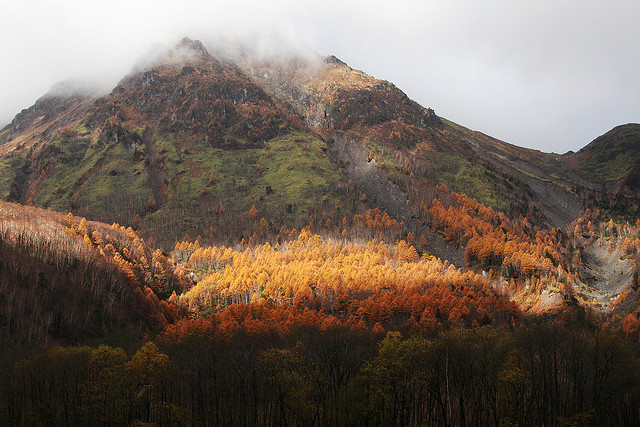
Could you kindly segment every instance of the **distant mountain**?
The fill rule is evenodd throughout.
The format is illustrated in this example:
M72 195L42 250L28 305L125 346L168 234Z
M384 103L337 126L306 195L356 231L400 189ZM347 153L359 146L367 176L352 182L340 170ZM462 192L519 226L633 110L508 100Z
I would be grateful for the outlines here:
M572 153L567 156L567 163L578 173L582 174L587 179L607 186L611 186L621 189L625 187L630 190L637 191L640 187L640 169L639 165L640 153L640 124L630 123L615 128L596 139L576 153Z

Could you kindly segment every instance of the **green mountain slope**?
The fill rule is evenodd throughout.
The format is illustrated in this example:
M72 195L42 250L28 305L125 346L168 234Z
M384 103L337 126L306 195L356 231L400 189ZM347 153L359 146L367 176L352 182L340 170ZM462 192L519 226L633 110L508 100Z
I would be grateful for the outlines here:
M67 98L39 102L3 131L5 156L0 163L3 196L10 200L51 208L58 211L71 210L97 220L141 226L161 244L169 246L187 233L212 238L237 238L252 234L254 219L247 214L254 205L260 217L269 217L270 225L276 231L283 225L300 228L312 221L340 220L344 215L351 216L365 207L355 186L348 184L339 170L326 156L327 143L307 129L296 114L275 103L270 96L235 67L223 64L209 55L200 43L185 39L154 66L127 76L110 94L81 109L70 109ZM51 130L46 138L29 137L35 132L17 132L21 127L36 130L40 122ZM32 120L44 107L49 106L49 114L39 120ZM53 120L64 113L71 117L60 126Z
M633 189L637 189L640 183L634 179L629 179L636 176L638 172L634 173L637 168L640 155L640 124L631 123L617 127L604 134L576 153L569 156L570 163L575 170L592 179L604 182L621 182Z
M185 39L172 50L130 73L107 95L99 98L92 92L55 91L39 100L0 132L0 195L7 200L81 213L93 219L141 227L166 249L186 234L217 240L249 238L257 230L256 224L264 217L271 232L313 224L335 223L377 206L409 224L413 234L430 231L420 212L421 203L429 206L438 186L465 193L513 218L526 215L542 226L566 227L591 200L610 200L622 180L634 187L634 127L604 137L610 144L597 140L579 153L560 156L517 147L438 117L433 110L421 107L391 83L375 79L333 57L282 60L220 53L214 49L214 56L199 42ZM248 216L254 205L257 213Z

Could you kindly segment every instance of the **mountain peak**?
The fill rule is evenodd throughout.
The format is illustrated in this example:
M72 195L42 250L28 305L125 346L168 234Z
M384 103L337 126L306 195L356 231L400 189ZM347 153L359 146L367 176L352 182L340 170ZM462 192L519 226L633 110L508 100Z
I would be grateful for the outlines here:
M342 65L347 65L344 62L335 56L334 55L330 55L326 57L325 56L324 61L325 63L330 64L332 63Z
M185 37L172 47L158 45L153 47L139 59L132 68L130 75L151 70L152 68L160 66L181 66L189 64L194 64L204 60L209 61L214 60L201 41Z
M176 46L176 50L180 51L184 51L201 56L209 56L209 53L201 41L197 40L193 40L185 36Z

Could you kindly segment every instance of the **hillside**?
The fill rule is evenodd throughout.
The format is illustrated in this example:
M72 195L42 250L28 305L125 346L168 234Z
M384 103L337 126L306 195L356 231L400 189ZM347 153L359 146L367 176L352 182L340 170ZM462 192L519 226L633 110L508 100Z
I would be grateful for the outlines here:
M624 125L598 138L578 153L550 154L517 147L437 116L433 109L420 106L392 84L352 68L338 58L309 55L284 59L260 56L251 51L220 46L205 47L201 42L185 38L169 51L141 62L108 94L100 96L92 88L67 82L54 88L0 132L0 188L4 199L130 227L162 250L169 251L175 242L197 240L207 244L237 245L281 242L290 231L304 229L330 236L363 240L408 241L421 254L433 255L464 269L485 270L511 278L527 257L548 254L551 266L532 261L536 275L547 277L555 267L574 273L582 267L572 256L564 235L574 233L576 222L589 218L593 224L615 218L630 219L638 207L633 194L637 133L637 125ZM495 247L495 241L522 245L522 254ZM539 244L549 238L550 249L530 246ZM484 254L475 253L480 242L486 246ZM453 225L450 218L458 218L462 223ZM618 294L632 285L628 280ZM549 283L561 280L560 272Z
M376 79L336 58L311 55L289 58L263 57L250 50L218 46L206 47L200 42L185 38L170 51L141 62L108 94L100 97L90 89L68 83L53 89L1 131L0 186L4 199L75 213L91 219L131 226L166 251L186 235L199 236L207 243L239 242L253 238L261 242L285 229L299 229L310 225L318 230L341 224L338 233L347 232L355 217L377 207L402 224L393 238L415 236L418 249L465 267L465 242L444 237L429 214L433 201L450 192L467 195L516 221L523 217L541 229L566 228L586 209L628 218L639 206L618 190L633 182L634 124L613 130L575 154L555 155L517 147L437 116L433 109L420 106L391 83ZM617 152L610 162L627 162L617 176L602 176L604 154Z
M140 62L108 95L70 82L55 87L0 132L0 288L0 424L7 425L513 425L639 425L640 379L637 373L640 332L640 221L637 217L638 124L615 128L576 153L553 154L517 147L438 116L433 109L422 107L393 85L352 68L334 56L264 57L255 52L184 39L169 51Z
M336 222L377 206L413 227L412 232L429 235L428 224L414 221L421 202L429 204L436 186L444 184L454 191L463 192L515 218L526 213L540 224L564 227L576 217L582 206L574 188L587 179L568 171L556 156L515 147L436 116L435 111L421 107L391 83L375 79L333 57L289 60L261 59L226 53L213 47L214 56L199 42L185 39L169 52L134 68L108 95L98 98L88 90L53 91L21 114L1 132L2 196L8 200L80 213L94 219L139 227L166 248L187 233L216 241L252 234L252 221L238 221L255 206L260 217L266 218L274 232L283 226L299 228L312 223Z
M347 233L302 231L284 230L279 238L264 236L273 243L207 247L198 240L177 242L170 260L151 248L131 229L11 203L0 202L1 300L4 351L0 352L5 368L0 375L0 421L7 424L47 422L55 424L126 424L138 422L241 425L285 421L294 425L368 420L375 424L406 424L415 418L435 424L463 423L467 420L544 423L554 419L591 420L603 425L636 418L640 379L629 369L639 362L633 350L638 338L640 305L630 288L616 304L625 320L604 319L589 307L588 283L603 293L599 259L636 265L640 246L640 227L579 221L570 237L555 229L547 234L524 221L514 222L467 196L441 193L440 199L448 203L436 202L431 210L435 227L451 239L467 241L466 259L481 268L503 265L509 280L498 274L458 270L447 262L419 252L405 241L386 243L401 224L376 210L357 217ZM581 278L567 268L574 255L570 247L597 236L597 240L584 243L587 268ZM575 391L586 398L581 407ZM512 394L515 388L528 397ZM453 411L441 411L442 403Z
M48 95L20 115L2 133L6 140L2 147L6 154L1 164L6 198L13 201L80 213L94 219L142 227L157 240L168 246L188 233L218 239L242 236L254 222L246 216L254 204L262 216L271 218L275 231L284 223L300 228L317 216L338 221L346 214L358 211L359 193L347 183L338 169L324 154L328 144L305 128L297 116L275 104L271 97L235 67L224 65L211 56L200 43L185 39L172 51L148 68L130 74L105 98L83 100L82 108L70 107L71 99L57 99L53 107ZM35 120L45 106L49 106L48 114ZM61 110L68 118L58 119ZM237 217L247 217L247 221L237 221ZM48 133L37 133L46 126Z
M638 189L637 173L640 135L640 124L633 123L616 127L596 139L576 153L568 155L567 162L574 170L595 181L602 184L617 187L625 187L634 192Z
M183 270L176 269L170 261L150 248L130 229L77 219L72 216L2 201L0 205L0 278L0 322L3 332L0 346L30 345L35 342L76 344L107 335L140 337L153 331L161 331L176 316L155 295L166 298L174 291L180 291L191 284ZM132 263L138 265L142 258L150 260L147 272L132 269Z

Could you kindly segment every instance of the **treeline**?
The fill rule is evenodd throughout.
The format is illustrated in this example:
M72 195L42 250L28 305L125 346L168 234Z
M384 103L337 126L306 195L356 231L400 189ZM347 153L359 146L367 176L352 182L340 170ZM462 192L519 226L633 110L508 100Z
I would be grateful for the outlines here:
M640 421L640 384L637 349L617 335L573 314L560 323L538 321L515 328L488 326L444 331L438 334L405 335L399 332L372 331L360 324L349 324L304 308L253 303L235 306L210 317L178 322L155 340L128 356L123 349L108 347L56 347L43 350L14 364L3 377L0 417L4 425L46 424L61 425L121 425L141 422L174 425L590 425L638 425Z

